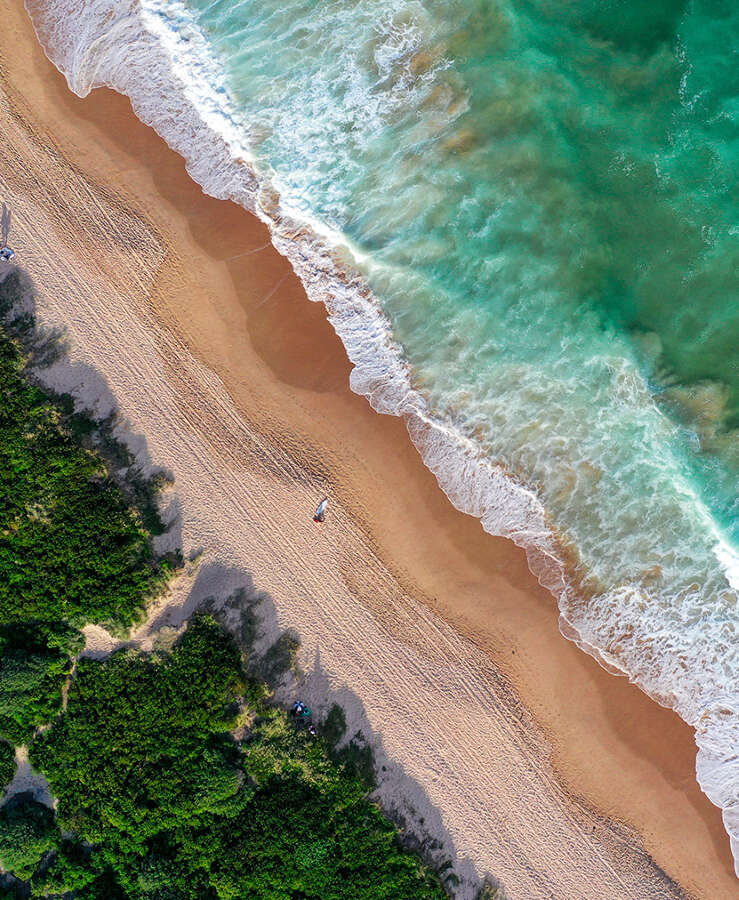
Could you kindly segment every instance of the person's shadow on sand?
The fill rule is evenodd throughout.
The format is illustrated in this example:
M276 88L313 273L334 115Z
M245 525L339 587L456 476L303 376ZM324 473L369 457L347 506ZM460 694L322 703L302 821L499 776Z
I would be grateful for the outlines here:
M7 244L11 225L11 212L4 202L2 204L2 213L0 219L0 246L4 246Z

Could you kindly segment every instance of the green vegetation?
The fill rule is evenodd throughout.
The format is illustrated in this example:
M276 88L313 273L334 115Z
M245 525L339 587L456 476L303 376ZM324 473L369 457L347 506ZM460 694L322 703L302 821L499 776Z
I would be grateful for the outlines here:
M79 631L61 623L48 623L29 622L0 627L0 735L16 744L26 743L32 736L36 728L54 716L61 709L62 688L72 668L71 656L83 648L83 636Z
M150 536L162 530L153 499L154 489L139 478L129 479L137 488L115 482L111 466L131 465L130 454L112 439L110 420L99 423L84 415L76 414L70 397L54 397L32 383L26 367L54 360L59 341L56 335L41 336L29 312L16 313L24 298L20 276L15 272L0 282L0 318L6 327L0 331L0 736L16 744L28 743L36 729L59 712L62 702L62 690L85 639L78 629L88 622L104 623L120 631L140 618L147 600L167 578L171 563L154 558Z
M61 694L63 685L71 669L72 661L67 657L59 653L46 654L29 652L19 649L11 649L3 652L0 662L0 734L16 744L26 743L32 736L35 728L55 715L61 707Z
M294 727L285 712L264 703L265 687L245 680L234 642L210 616L196 616L170 655L147 655L124 650L103 663L81 659L69 692L67 710L31 745L30 761L47 775L58 804L58 825L92 845L88 855L64 849L37 884L37 890L79 890L79 897L175 898L205 900L254 897L287 900L296 897L319 900L398 900L441 900L446 894L417 857L400 848L395 828L367 798L366 783L330 759L328 743ZM249 722L248 736L237 743L229 731Z
M82 658L69 693L67 712L31 746L31 762L48 776L59 805L61 826L92 841L113 841L123 854L140 854L151 837L187 821L198 822L202 816L219 809L238 790L240 779L235 763L237 754L227 732L233 723L225 714L238 686L238 653L233 645L224 640L218 625L201 620L189 628L173 655L158 658L129 651L117 654L108 664Z
M0 789L6 788L13 778L16 770L15 753L13 746L4 741L0 741Z
M38 620L61 621L80 626L88 622L110 622L129 627L140 615L146 599L157 589L167 572L167 565L156 562L147 531L132 510L122 490L111 477L100 454L82 448L78 433L80 424L61 400L54 400L24 377L28 355L22 351L21 338L30 332L27 315L11 319L8 327L16 339L0 335L0 576L0 624ZM0 312L8 316L19 288L12 275L0 284Z
M48 807L35 801L30 794L18 794L8 801L0 810L0 863L4 871L11 872L19 879L27 879L33 874L45 853L56 847L59 840L59 832L54 817L54 812Z
M236 818L228 832L219 831L220 858L235 860L230 871L217 871L218 896L226 898L247 896L331 898L440 898L445 896L437 880L421 864L419 859L399 847L396 829L367 798L364 781L330 761L324 742L313 742L291 726L282 712L260 718L246 747L245 768L258 788L247 814Z

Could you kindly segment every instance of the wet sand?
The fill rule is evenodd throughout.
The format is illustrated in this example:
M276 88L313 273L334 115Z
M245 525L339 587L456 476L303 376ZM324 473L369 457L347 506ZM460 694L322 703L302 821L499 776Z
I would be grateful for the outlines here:
M697 898L735 898L739 889L719 813L695 783L693 730L624 680L610 676L558 634L556 604L528 572L524 554L509 542L486 535L478 522L454 510L418 457L400 420L378 415L348 389L349 363L320 306L309 302L287 262L275 252L261 223L233 204L207 198L186 174L182 160L134 117L126 99L102 90L80 102L44 57L17 0L7 14L0 40L5 113L28 138L23 146L4 129L7 144L0 159L1 200L13 199L19 259L38 283L41 319L67 327L75 359L102 372L133 429L145 434L152 459L176 472L185 549L200 547L231 571L246 566L258 590L268 590L283 624L299 628L308 656L318 648L332 685L346 684L359 699L389 758L420 786L416 804L436 808L458 854L470 857L478 871L500 876L512 897L680 897L669 877ZM441 723L429 723L422 742L408 713L437 680ZM331 498L329 528L304 535L300 528L324 490ZM66 170L81 188L69 192L62 183ZM504 714L499 722L482 714L496 704ZM477 774L484 789L474 795L470 782ZM270 528L264 527L259 510L269 510Z

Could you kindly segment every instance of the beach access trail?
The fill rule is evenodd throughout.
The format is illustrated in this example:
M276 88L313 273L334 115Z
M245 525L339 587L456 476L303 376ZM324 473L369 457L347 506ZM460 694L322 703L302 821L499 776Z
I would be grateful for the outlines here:
M381 765L380 798L445 843L464 885L476 873L497 876L511 900L646 900L692 896L713 900L737 897L737 884L720 815L694 783L692 732L675 714L658 707L627 682L608 675L558 633L555 602L530 576L523 553L509 542L485 535L478 522L455 511L423 466L400 421L377 415L348 388L349 365L320 305L309 303L287 262L271 248L265 227L236 205L207 198L187 176L182 161L134 117L126 100L106 90L78 101L43 55L19 1L12 0L0 36L0 198L12 211L11 244L36 285L40 324L66 329L71 358L50 370L56 384L104 407L113 398L151 463L172 470L175 480L171 498L185 555L202 552L186 605L155 611L156 624L178 623L202 598L243 586L268 596L280 626L297 630L307 698L319 711L328 693L346 703L348 723L374 737ZM323 495L331 499L324 525L312 523L313 511Z

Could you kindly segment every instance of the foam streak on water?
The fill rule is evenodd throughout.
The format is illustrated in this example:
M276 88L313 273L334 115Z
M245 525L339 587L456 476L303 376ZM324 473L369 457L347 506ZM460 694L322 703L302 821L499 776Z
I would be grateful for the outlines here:
M699 782L722 813L739 859L739 714L737 504L739 389L737 370L737 230L731 190L738 84L726 60L739 24L730 7L705 16L700 5L664 0L626 22L608 3L551 5L543 0L491 3L463 0L230 2L193 0L25 0L43 45L79 96L102 84L129 95L137 115L186 158L190 174L211 195L240 202L269 225L275 246L290 259L312 299L323 301L354 365L351 383L378 411L403 416L415 445L455 505L526 549L532 570L559 600L562 632L612 671L622 672L697 728Z

